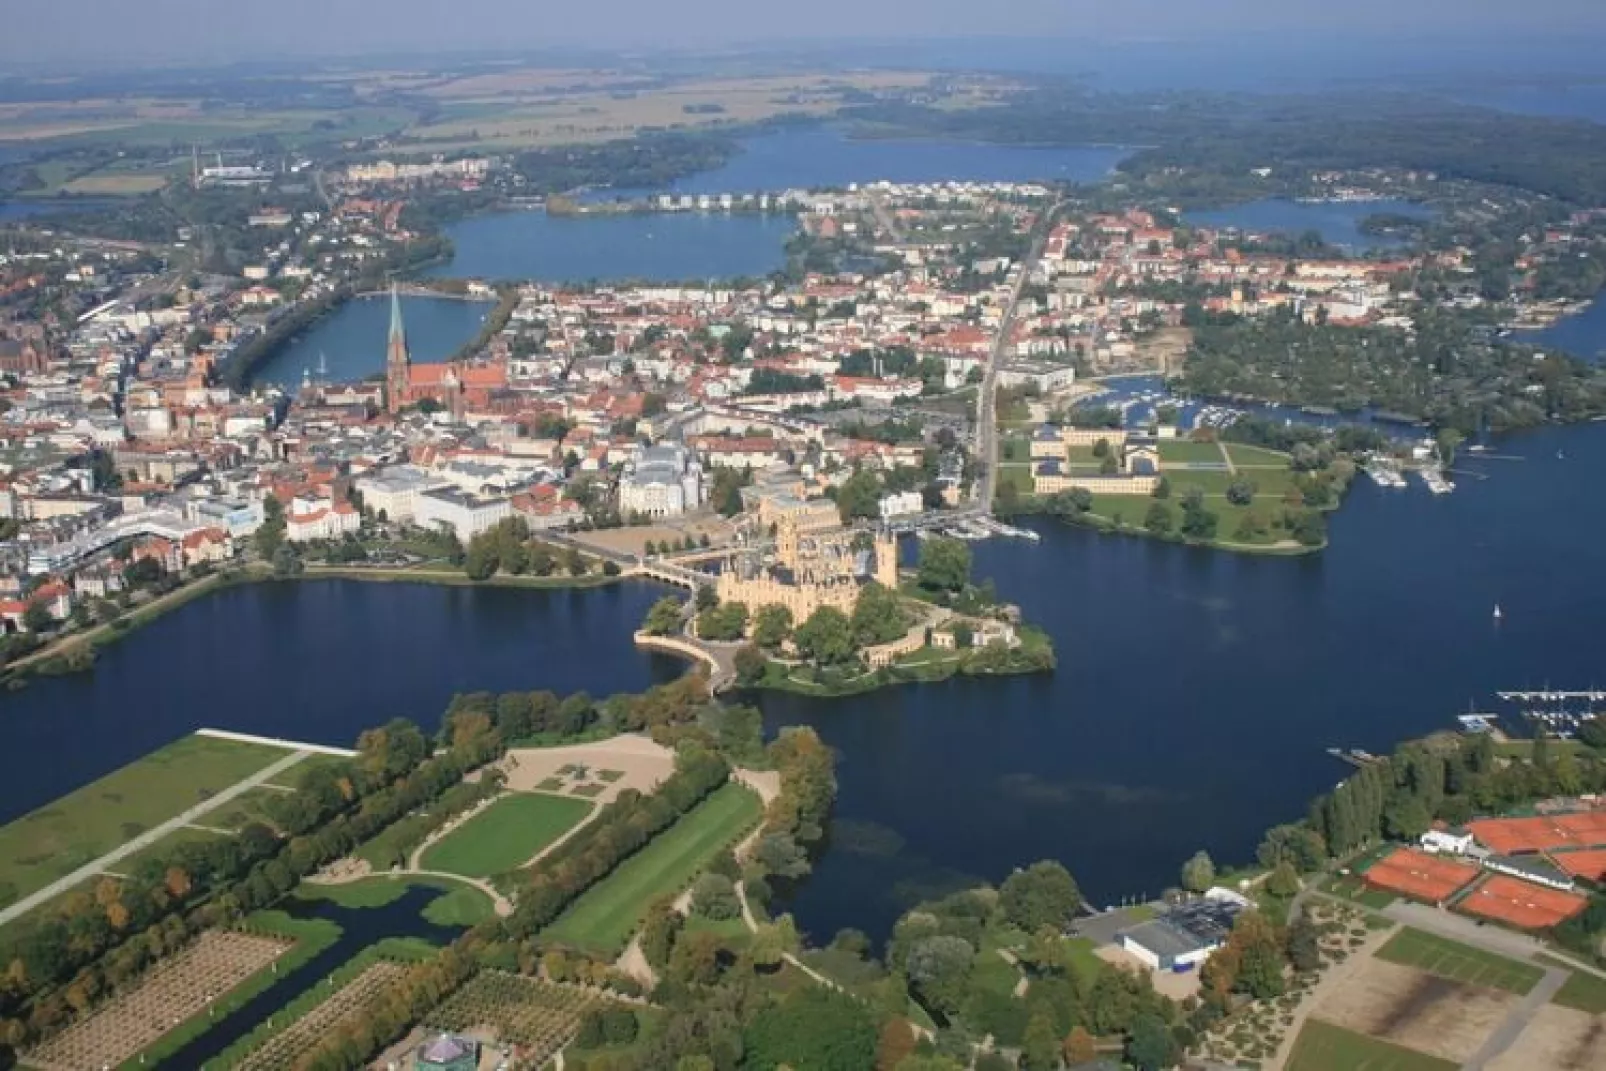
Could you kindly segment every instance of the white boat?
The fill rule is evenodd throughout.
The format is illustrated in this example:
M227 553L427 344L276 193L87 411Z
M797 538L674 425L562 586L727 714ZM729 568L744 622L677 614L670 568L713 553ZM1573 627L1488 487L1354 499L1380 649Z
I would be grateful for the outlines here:
M1493 619L1497 621L1501 620L1503 616L1500 605L1496 603L1493 609Z

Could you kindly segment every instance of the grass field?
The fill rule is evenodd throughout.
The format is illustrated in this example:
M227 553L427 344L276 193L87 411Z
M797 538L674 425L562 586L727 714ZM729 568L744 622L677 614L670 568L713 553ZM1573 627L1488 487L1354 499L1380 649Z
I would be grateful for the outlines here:
M284 757L286 752L278 748L192 735L167 746L0 829L0 904L7 904L46 885Z
M1579 972L1573 972L1568 980L1552 998L1553 1003L1595 1015L1606 1015L1606 980Z
M486 877L511 870L525 863L534 855L580 822L593 809L589 801L534 794L517 794L504 797L454 830L425 851L421 860L422 868L474 877Z
M1312 1018L1301 1029L1286 1066L1286 1071L1454 1071L1456 1064L1365 1036Z
M1215 443L1204 443L1176 440L1159 441L1158 447L1162 463L1169 462L1212 464L1225 465L1226 460L1219 445Z
M1234 464L1240 467L1277 467L1287 469L1291 460L1290 455L1264 448L1237 444L1226 444L1225 448L1230 456Z
M1394 963L1415 967L1446 979L1499 989L1521 995L1530 991L1543 977L1543 968L1530 964L1526 964L1411 928L1405 928L1391 938L1376 953L1377 957Z
M652 900L660 896L679 892L712 860L758 820L763 811L757 796L736 784L726 784L581 897L544 933L546 939L604 952L622 950Z
M448 878L401 874L377 876L336 885L302 884L292 893L296 899L328 901L348 908L364 909L382 907L395 902L415 887L439 890L443 894L431 900L421 911L422 918L438 925L471 927L494 916L494 907L489 896L480 890Z
M207 815L203 824L213 827L237 831L253 821L266 821L263 810L270 801L284 798L288 793L264 786L258 786L237 797L224 807ZM291 768L287 773L294 775L309 763L310 759Z

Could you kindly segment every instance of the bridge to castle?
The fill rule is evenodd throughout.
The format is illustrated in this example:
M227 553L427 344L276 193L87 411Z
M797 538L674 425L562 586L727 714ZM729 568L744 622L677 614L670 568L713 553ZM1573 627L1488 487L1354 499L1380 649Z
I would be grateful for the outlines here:
M636 567L637 574L666 583L687 588L694 591L700 587L714 582L716 578L710 574L669 561L660 559L649 559Z

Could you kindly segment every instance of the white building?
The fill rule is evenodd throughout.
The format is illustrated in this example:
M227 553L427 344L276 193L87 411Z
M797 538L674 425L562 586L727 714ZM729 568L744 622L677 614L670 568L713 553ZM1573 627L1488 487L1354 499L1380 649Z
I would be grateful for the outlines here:
M621 513L627 516L634 513L657 518L681 515L702 505L706 495L702 468L691 451L677 444L644 448L628 466L620 482L619 495Z
M1461 827L1451 827L1444 829L1431 829L1420 836L1420 847L1426 852L1438 854L1469 855L1473 853L1474 839L1472 832Z
M420 468L410 465L396 465L364 475L355 481L355 488L362 498L364 505L376 516L383 514L388 521L410 524L415 518L417 498L421 493L445 486L446 481Z
M285 538L291 542L306 542L320 540L338 539L345 534L358 531L361 524L360 514L348 501L332 502L326 499L314 501L298 498L294 499L285 519L286 523Z
M498 523L513 515L510 500L503 498L484 499L450 488L437 488L419 492L414 499L413 523L421 527L435 529L443 526L452 530L460 541L466 542L474 536L492 528Z
M920 491L908 491L886 495L879 502L880 515L884 519L913 514L918 514L924 511L924 498Z

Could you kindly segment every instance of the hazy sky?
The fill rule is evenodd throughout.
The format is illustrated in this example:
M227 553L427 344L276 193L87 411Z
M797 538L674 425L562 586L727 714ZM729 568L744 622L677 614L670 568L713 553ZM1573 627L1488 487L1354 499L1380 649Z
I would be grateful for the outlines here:
M87 69L109 60L119 66L187 59L197 64L251 57L593 46L605 48L710 47L776 41L986 35L1120 40L1213 38L1243 32L1283 35L1291 47L1325 36L1445 33L1460 36L1522 32L1538 35L1606 34L1606 0L1176 0L808 0L799 4L754 0L367 0L0 0L0 69L78 59Z

